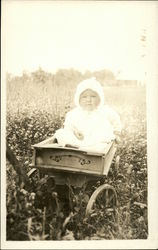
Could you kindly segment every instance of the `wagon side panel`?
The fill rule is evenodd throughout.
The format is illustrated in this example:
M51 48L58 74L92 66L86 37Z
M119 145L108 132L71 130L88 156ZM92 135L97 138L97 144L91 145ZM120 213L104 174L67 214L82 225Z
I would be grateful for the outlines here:
M96 156L85 154L80 153L82 152L72 151L67 151L60 149L47 149L43 148L41 149L36 149L36 156L35 165L37 166L41 166L45 167L45 166L49 167L49 169L57 168L62 170L67 170L86 172L98 174L102 174L103 170L103 160L101 156Z

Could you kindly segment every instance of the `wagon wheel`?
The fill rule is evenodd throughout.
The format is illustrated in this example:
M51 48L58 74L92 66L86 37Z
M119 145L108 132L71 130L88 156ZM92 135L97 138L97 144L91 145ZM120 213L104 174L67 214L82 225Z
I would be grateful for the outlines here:
M27 174L28 178L32 179L35 178L37 180L39 180L41 177L40 171L36 168L31 168L33 169L29 170Z
M48 176L49 175L47 175L38 169L37 168L33 168L27 172L27 177L29 178L31 186L35 188L37 185L37 183L42 182L42 178L43 179Z
M96 211L96 212L98 211L106 213L111 212L109 213L113 212L115 216L115 209L117 205L117 195L115 190L114 187L108 184L104 184L100 186L94 191L94 192L91 196L88 202L86 209L86 215L90 215L92 212Z

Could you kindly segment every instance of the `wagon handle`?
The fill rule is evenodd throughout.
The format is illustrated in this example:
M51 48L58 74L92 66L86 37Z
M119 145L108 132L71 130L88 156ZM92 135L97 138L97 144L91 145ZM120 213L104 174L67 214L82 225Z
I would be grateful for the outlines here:
M8 160L12 165L14 169L19 177L19 185L22 187L29 182L28 176L26 174L22 166L21 165L20 161L18 161L18 160L7 143L6 146L6 157Z

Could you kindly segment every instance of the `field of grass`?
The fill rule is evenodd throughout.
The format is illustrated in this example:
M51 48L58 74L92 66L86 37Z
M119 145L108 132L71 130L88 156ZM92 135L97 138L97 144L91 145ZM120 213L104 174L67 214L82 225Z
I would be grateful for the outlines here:
M50 194L48 189L42 190L40 181L34 180L35 184L30 185L30 189L21 188L17 183L18 176L11 164L7 161L7 240L83 240L87 239L91 240L98 239L146 239L148 235L147 206L147 151L146 128L146 97L145 88L141 87L111 86L104 86L105 98L105 103L114 108L120 115L122 121L123 127L121 142L119 143L117 153L120 157L120 164L117 174L114 170L114 161L112 164L108 178L103 180L104 183L108 182L115 187L118 197L119 204L117 210L117 221L98 214L87 219L85 216L85 195L84 190L72 194L75 201L73 205L73 210L70 215L65 215L62 211L54 212L46 202L49 199L53 200L55 193ZM24 83L20 82L16 84L9 84L7 87L7 127L6 131L8 144L20 162L22 167L27 171L31 162L32 152L31 145L41 141L52 135L56 129L62 126L66 112L73 107L73 98L76 85L60 85L50 82L46 84L39 84L31 82ZM40 192L42 192L41 205L37 202Z

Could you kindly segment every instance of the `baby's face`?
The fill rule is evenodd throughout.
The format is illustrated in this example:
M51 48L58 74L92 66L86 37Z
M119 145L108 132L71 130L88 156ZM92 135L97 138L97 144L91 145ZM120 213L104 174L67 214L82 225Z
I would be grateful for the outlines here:
M85 91L81 93L79 101L80 106L85 110L88 111L92 111L97 108L100 102L100 99L97 93L94 91L90 89L89 89L85 90Z

